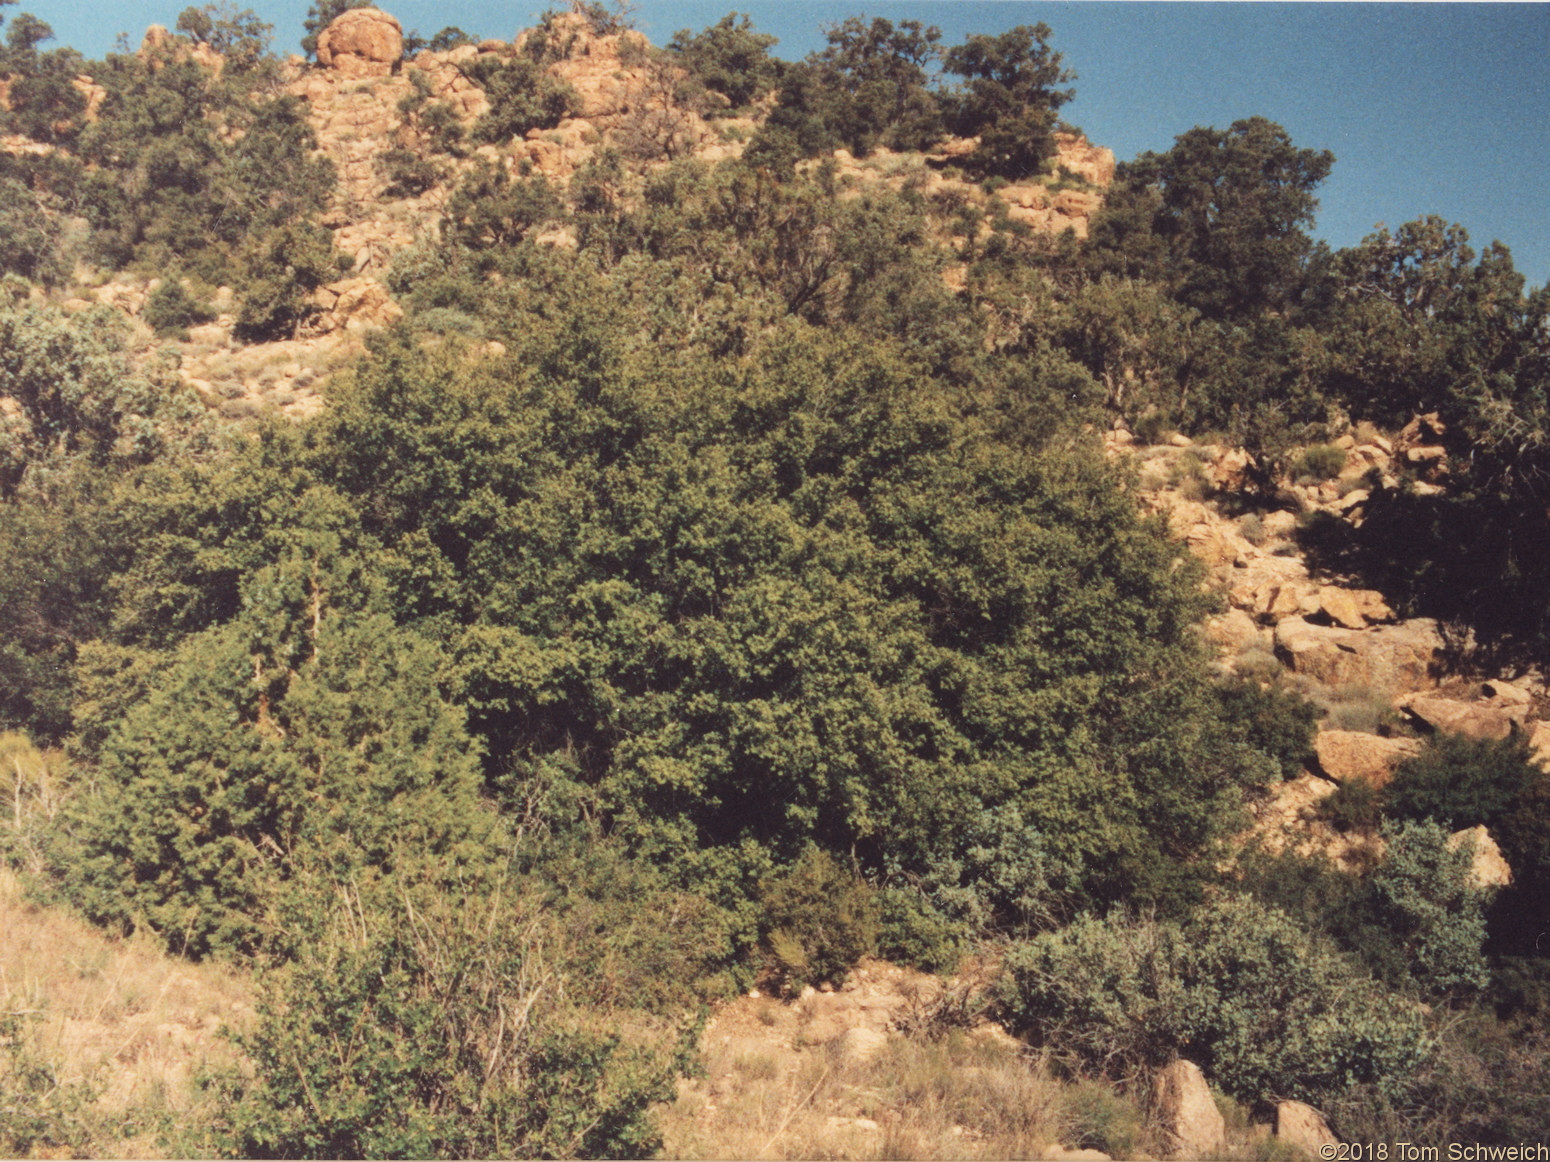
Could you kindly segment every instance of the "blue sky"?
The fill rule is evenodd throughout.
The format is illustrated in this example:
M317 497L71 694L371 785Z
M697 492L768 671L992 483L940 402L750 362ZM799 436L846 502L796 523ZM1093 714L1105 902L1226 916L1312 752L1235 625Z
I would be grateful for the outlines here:
M1352 245L1381 222L1393 227L1431 212L1465 225L1477 249L1495 239L1505 242L1533 286L1550 281L1550 4L1358 4L1034 2L1019 0L848 4L815 0L641 0L636 11L637 24L659 45L680 28L701 29L734 8L751 13L756 28L779 36L778 56L797 58L822 45L822 25L853 13L939 24L949 45L971 32L999 32L1020 23L1046 22L1053 30L1052 42L1078 74L1075 99L1062 113L1122 159L1170 146L1175 136L1196 125L1224 127L1239 118L1260 114L1284 125L1298 145L1333 150L1335 170L1322 188L1317 234L1337 246ZM122 30L137 44L146 24L172 24L188 0L25 0L5 12L29 11L53 25L59 41L100 57ZM405 26L429 35L451 23L475 34L508 39L552 3L505 0L380 0ZM310 0L251 0L246 4L276 26L276 47L294 50Z

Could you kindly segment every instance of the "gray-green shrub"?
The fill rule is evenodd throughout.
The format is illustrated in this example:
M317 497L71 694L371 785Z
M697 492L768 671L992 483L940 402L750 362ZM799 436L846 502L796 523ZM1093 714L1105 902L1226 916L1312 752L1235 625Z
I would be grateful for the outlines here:
M1432 1050L1420 1007L1388 991L1326 941L1310 935L1286 914L1239 895L1210 901L1186 926L1113 914L1104 919L1086 915L1068 927L1013 947L999 993L1007 1020L1075 1069L1102 1071L1114 1077L1133 1077L1180 1054L1194 1060L1225 1090L1248 1101L1275 1094L1317 1101L1360 1082L1397 1088Z

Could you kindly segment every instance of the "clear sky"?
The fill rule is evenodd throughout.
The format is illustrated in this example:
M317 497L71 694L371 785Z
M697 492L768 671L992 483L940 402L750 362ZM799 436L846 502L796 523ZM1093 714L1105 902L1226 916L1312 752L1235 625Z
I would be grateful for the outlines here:
M1066 2L951 0L853 4L835 0L639 0L635 20L654 43L662 44L679 28L701 29L734 8L751 13L755 27L780 37L776 53L791 60L823 45L822 26L850 14L919 20L942 27L948 45L973 32L999 32L1018 24L1043 21L1053 28L1052 43L1078 75L1075 100L1061 112L1122 160L1170 146L1175 136L1198 124L1224 128L1238 118L1261 114L1285 126L1298 146L1332 149L1337 163L1322 190L1317 234L1337 246L1352 245L1381 222L1393 227L1431 212L1465 225L1477 249L1497 238L1507 244L1532 286L1550 281L1550 4L1347 4ZM148 23L172 24L188 0L24 0L6 13L30 11L53 26L59 40L95 58L111 50L116 33L127 32L135 44ZM378 0L406 26L428 36L450 23L480 36L509 38L557 0ZM275 25L277 49L294 52L310 0L249 0L244 4Z

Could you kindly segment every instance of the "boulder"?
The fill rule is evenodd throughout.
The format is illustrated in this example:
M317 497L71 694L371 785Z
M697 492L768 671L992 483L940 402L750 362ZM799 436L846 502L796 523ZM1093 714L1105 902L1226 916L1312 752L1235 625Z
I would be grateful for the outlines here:
M1350 629L1360 630L1366 627L1367 622L1360 603L1352 593L1334 586L1324 586L1319 592L1320 609L1334 624Z
M1331 780L1340 783L1361 779L1381 788L1390 781L1401 762L1419 750L1419 744L1413 739L1391 739L1363 733L1338 730L1323 730L1316 735L1314 745L1320 769Z
M1431 670L1444 643L1434 619L1418 619L1360 630L1312 625L1302 617L1288 617L1276 624L1275 650L1292 671L1333 687L1363 686L1391 690L1418 690L1434 685Z
M1320 1113L1312 1107L1298 1101L1281 1101L1276 1107L1275 1138L1316 1158L1333 1157L1325 1151L1338 1147L1340 1143Z
M1474 886L1480 890L1504 887L1510 885L1513 879L1511 868L1505 860L1496 842L1483 824L1475 827L1458 831L1450 836L1448 845L1451 851L1466 843L1471 844L1473 855L1470 878Z
M1402 709L1413 718L1434 731L1459 734L1478 739L1506 739L1513 732L1515 719L1521 720L1522 712L1521 707L1516 714L1512 710L1480 702L1462 702L1440 697L1423 695L1404 699L1401 704Z
M1172 1157L1203 1158L1222 1150L1225 1143L1225 1123L1201 1071L1194 1063L1181 1059L1160 1070L1155 1081L1153 1101L1166 1152Z
M341 13L317 38L317 59L321 65L348 79L388 76L403 54L403 39L401 26L396 18L375 8L358 8Z

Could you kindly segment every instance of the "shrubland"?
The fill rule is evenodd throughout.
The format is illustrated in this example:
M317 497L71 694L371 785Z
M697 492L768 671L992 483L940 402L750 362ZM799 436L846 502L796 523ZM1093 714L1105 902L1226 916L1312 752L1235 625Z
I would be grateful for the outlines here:
M8 127L67 151L3 155L0 336L1 674L0 751L17 769L5 854L39 897L184 956L263 968L258 1018L236 1038L250 1065L208 1079L217 1109L171 1139L174 1150L290 1156L643 1155L660 1144L650 1112L690 1063L697 1007L749 988L832 983L869 953L948 970L972 949L1005 965L994 1004L1059 1070L1129 1085L1182 1052L1244 1104L1297 1095L1333 1110L1341 1132L1482 1133L1484 1079L1543 1075L1544 965L1520 917L1543 914L1545 776L1520 745L1435 741L1362 814L1384 824L1388 860L1356 877L1297 854L1230 851L1248 796L1302 769L1317 711L1285 687L1216 674L1197 628L1214 603L1186 549L1137 505L1138 480L1101 449L1099 426L1223 433L1256 454L1264 494L1284 472L1335 474L1343 425L1433 411L1461 457L1443 496L1378 487L1362 529L1306 530L1310 551L1370 572L1410 610L1470 613L1489 649L1544 660L1544 520L1545 290L1528 293L1499 244L1476 259L1461 229L1428 218L1336 254L1308 235L1331 159L1260 117L1197 130L1124 166L1086 241L1048 237L914 177L848 188L829 153L924 149L950 133L979 139L955 164L988 187L1044 173L1072 79L1043 24L942 48L936 28L850 18L805 62L781 63L745 17L675 36L666 53L698 109L761 112L746 153L717 163L601 147L567 180L466 159L462 135L421 89L399 109L425 149L388 161L398 195L451 184L440 229L397 253L385 279L408 313L337 378L318 417L222 426L105 312L66 315L45 300L81 259L161 275L143 316L164 337L200 322L209 288L235 273L239 340L297 335L338 261L322 219L334 179L253 15L214 5L185 12L169 45L91 66L106 95L93 121L55 82L76 58L36 52L47 28L15 18L0 69L12 83ZM511 57L474 77L492 104L468 140L499 141L564 118L575 97L545 69L569 52L552 17ZM1496 899L1473 885L1446 832L1481 823L1499 837L1519 879ZM64 1106L42 1130L7 1113L16 1150L74 1134ZM1494 1099L1504 1127L1527 1126L1543 1103L1521 1087ZM1076 1088L1094 1122L1124 1121L1090 1079ZM306 49L350 3L314 4ZM199 44L226 54L218 77L190 53ZM8 1086L43 1085L18 1056Z

